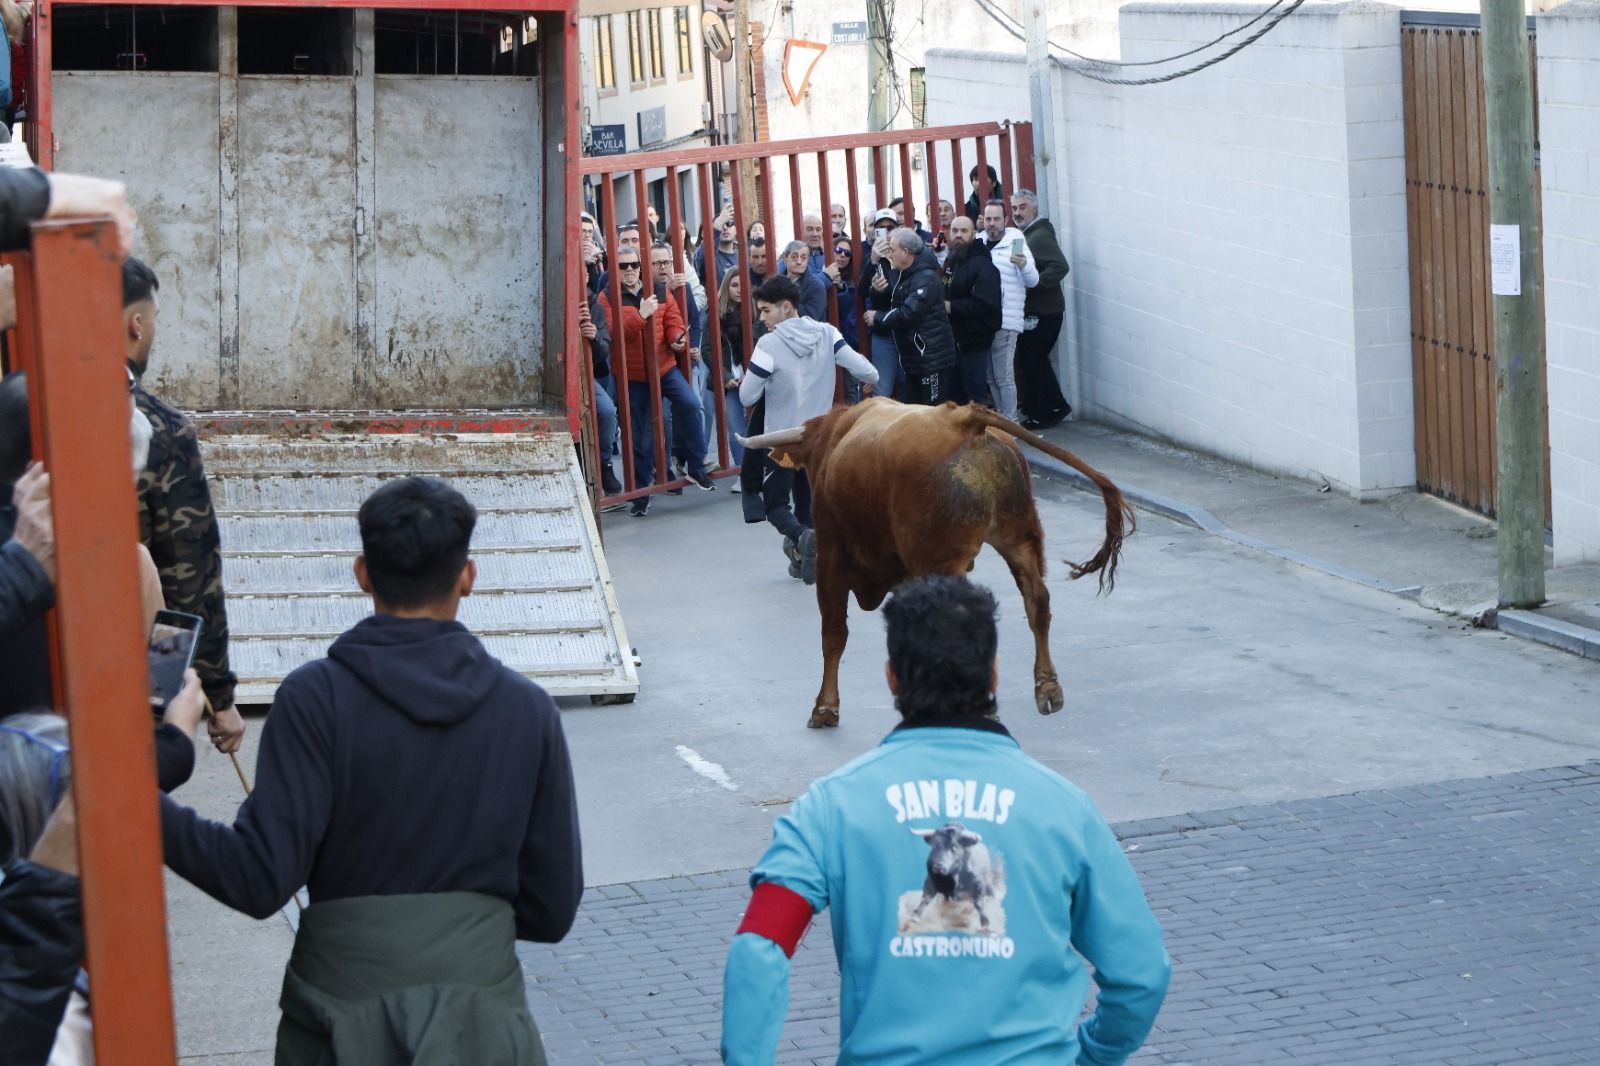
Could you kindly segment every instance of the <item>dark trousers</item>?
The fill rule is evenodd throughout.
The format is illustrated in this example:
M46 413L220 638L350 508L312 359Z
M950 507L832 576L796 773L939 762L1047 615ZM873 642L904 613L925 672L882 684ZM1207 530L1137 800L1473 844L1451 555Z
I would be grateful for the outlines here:
M972 403L987 406L993 406L988 385L988 370L990 359L990 349L987 345L979 349L960 352L958 372L953 379L950 398L959 404Z
M905 403L938 406L952 399L952 384L957 372L952 368L929 373L917 374L908 372L904 385L905 395Z
M811 493L805 469L780 466L769 458L766 462L761 492L767 521L786 537L798 541L802 532L812 526Z
M670 404L676 417L675 425L686 448L691 472L703 472L705 448L700 419L701 403L679 370L675 367L660 377L663 406ZM628 381L636 485L640 487L651 485L655 480L655 450L650 389L647 382ZM665 479L670 481L670 471Z
M1041 315L1035 329L1022 332L1018 337L1015 359L1015 370L1021 415L1026 418L1047 420L1069 411L1071 407L1063 394L1050 361L1050 356L1062 329L1064 314Z

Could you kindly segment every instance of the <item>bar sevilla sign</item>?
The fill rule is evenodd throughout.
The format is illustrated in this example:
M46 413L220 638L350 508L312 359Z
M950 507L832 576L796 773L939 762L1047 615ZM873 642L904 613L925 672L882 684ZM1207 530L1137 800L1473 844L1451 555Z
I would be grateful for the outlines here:
M828 47L826 44L796 39L791 39L786 42L783 61L782 76L784 84L792 103L797 107L805 95L813 71Z
M627 150L625 138L625 124L614 124L612 125L595 125L591 127L591 138L588 154L592 156L603 156L625 154Z

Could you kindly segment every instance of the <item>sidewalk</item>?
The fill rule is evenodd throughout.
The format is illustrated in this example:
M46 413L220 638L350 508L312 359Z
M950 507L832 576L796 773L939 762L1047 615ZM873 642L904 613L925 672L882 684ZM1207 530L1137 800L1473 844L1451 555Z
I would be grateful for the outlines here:
M1547 548L1547 604L1535 610L1497 610L1497 553L1494 521L1420 492L1403 492L1365 504L1313 482L1269 474L1096 423L1070 421L1044 434L1113 479L1140 509L1158 513L1232 541L1359 584L1415 599L1423 606L1589 658L1600 659L1600 562L1553 568ZM1024 449L1035 471L1088 485L1078 472L1032 449Z

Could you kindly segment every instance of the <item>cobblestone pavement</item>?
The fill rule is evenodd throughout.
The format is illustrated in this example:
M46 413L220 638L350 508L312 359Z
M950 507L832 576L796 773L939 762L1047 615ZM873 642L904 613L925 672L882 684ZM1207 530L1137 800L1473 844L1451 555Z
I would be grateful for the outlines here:
M1600 762L1116 825L1164 925L1174 963L1174 983L1152 1039L1134 1063L1484 1066L1595 1063L1600 1053ZM742 871L592 888L570 938L558 946L521 945L533 1007L554 1064L716 1062L722 959L747 897ZM837 1047L837 974L826 920L815 923L796 959L780 1064L833 1063Z

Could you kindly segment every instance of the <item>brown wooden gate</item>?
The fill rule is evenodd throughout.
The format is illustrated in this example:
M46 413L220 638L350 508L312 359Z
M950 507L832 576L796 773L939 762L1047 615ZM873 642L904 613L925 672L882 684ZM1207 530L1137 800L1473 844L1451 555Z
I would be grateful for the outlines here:
M1417 475L1419 488L1492 516L1495 502L1495 380L1492 304L1488 263L1488 164L1481 40L1477 17L1405 13L1402 29ZM1546 427L1546 491L1548 515L1548 431Z

